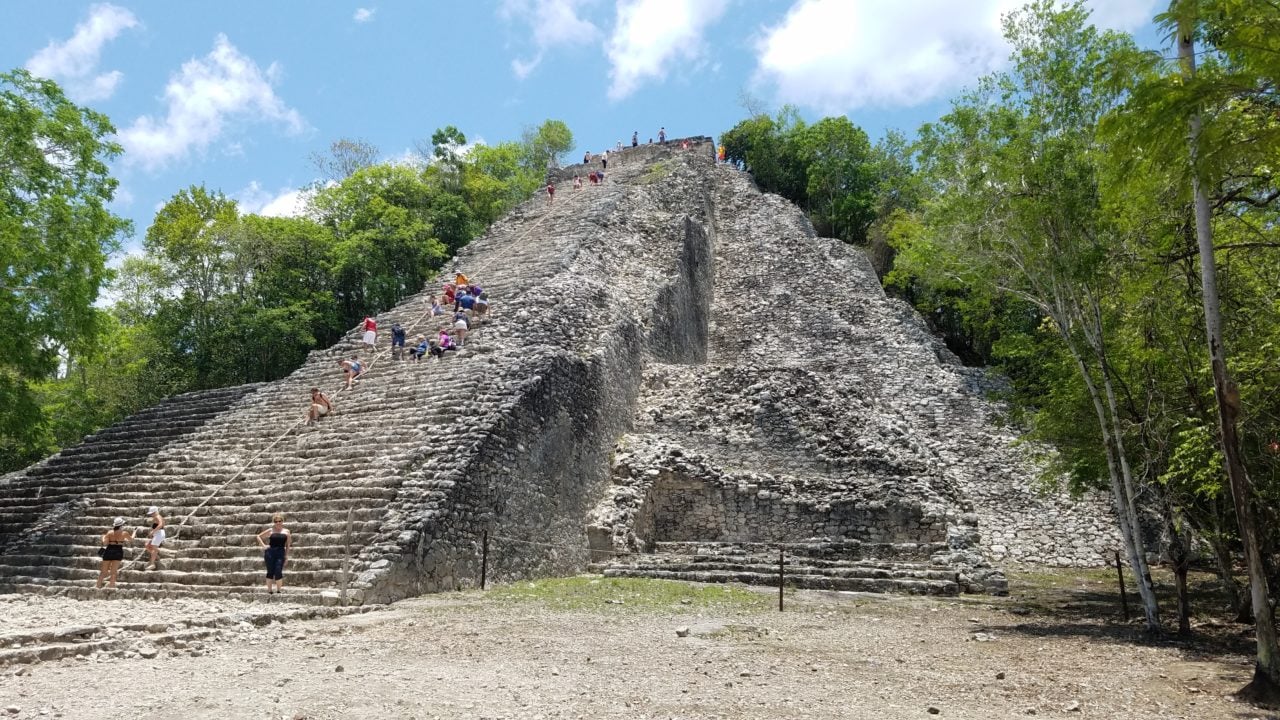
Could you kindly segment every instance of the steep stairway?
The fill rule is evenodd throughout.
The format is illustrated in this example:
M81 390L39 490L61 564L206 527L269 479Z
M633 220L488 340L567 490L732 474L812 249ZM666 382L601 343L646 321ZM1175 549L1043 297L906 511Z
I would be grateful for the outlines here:
M428 311L438 283L376 317L382 331L376 353L370 355L354 329L333 348L313 352L299 370L275 383L175 397L29 469L0 479L0 519L8 540L0 551L0 590L93 597L98 571L98 537L121 515L135 534L114 595L124 597L259 597L264 564L254 535L269 525L271 513L282 512L294 537L282 602L334 603L345 577L353 602L377 601L474 582L481 523L494 525L507 507L522 531L582 535L582 512L548 523L541 514L586 501L587 493L568 487L548 489L530 474L494 490L497 476L512 477L512 466L553 468L557 460L532 439L508 443L509 434L563 436L586 415L564 412L553 394L574 391L609 362L631 362L634 357L608 348L615 325L636 323L622 308L641 304L609 288L608 260L588 251L609 224L633 192L627 180L649 170L648 163L615 156L606 184L575 191L565 183L552 203L541 193L503 219L455 260L455 268L483 285L494 303L490 319L469 333L465 348L440 360L391 360L388 328L396 321L406 327L411 341L419 334L433 335L449 323ZM158 570L144 569L145 508L157 505L169 524ZM578 562L509 556L495 559L495 572L519 573ZM311 428L303 424L311 387L321 387L333 400L336 411ZM337 360L358 353L369 368L352 390L342 390ZM603 459L609 441L601 439L594 455L581 451L583 463ZM637 271L648 263L635 257L628 260ZM582 473L581 483L598 475Z

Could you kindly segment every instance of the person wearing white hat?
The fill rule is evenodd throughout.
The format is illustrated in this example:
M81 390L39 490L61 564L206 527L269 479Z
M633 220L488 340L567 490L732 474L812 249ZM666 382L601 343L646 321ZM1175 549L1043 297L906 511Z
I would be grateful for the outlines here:
M152 520L152 528L145 549L149 553L150 563L147 570L158 570L159 550L166 537L165 528L165 521L155 505L148 509L147 516Z
M106 580L109 588L115 588L118 574L124 555L124 547L132 541L131 533L124 531L123 526L126 520L122 517L116 517L113 522L113 528L101 537L101 546L99 553L102 560L96 588L101 589Z

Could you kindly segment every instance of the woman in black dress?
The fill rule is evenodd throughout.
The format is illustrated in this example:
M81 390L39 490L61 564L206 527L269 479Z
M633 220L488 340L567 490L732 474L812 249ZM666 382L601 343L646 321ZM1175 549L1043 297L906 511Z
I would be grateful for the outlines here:
M290 531L284 527L284 517L281 513L277 513L272 516L273 525L258 534L257 539L261 547L265 548L264 557L266 568L266 584L268 593L279 593L283 588L283 569L292 541L292 537Z
M95 586L99 589L103 588L104 581L108 581L108 588L115 588L118 574L124 555L124 547L132 541L132 534L123 530L125 519L121 517L116 517L113 522L113 528L101 537L102 548L99 553L102 559L99 577Z

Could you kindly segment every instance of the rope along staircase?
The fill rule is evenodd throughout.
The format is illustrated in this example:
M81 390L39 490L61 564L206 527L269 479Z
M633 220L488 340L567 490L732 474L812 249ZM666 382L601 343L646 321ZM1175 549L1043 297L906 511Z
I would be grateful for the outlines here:
M116 597L215 597L258 593L263 571L254 533L266 526L271 512L283 511L295 538L281 601L334 604L337 593L316 593L316 589L337 589L345 568L357 574L371 563L347 557L347 548L361 549L377 537L387 505L396 495L401 474L387 469L416 459L422 447L448 448L464 406L484 391L482 358L495 350L485 342L501 319L503 296L517 290L519 284L500 276L510 268L538 268L538 256L555 237L555 224L571 218L606 191L594 188L562 193L553 204L537 194L517 212L534 220L490 233L489 252L464 270L485 287L495 305L486 324L468 334L465 348L439 361L391 361L390 332L379 333L379 346L350 392L342 385L328 392L336 411L313 427L305 426L310 387L330 388L340 376L335 360L366 350L356 327L335 347L312 353L303 367L281 381L176 396L99 433L29 469L4 478L0 488L0 590L93 597L98 573L97 540L117 516L128 518L127 529L153 504L170 518L159 570L143 571L145 527L137 529L132 558L123 563ZM430 299L438 284L377 317L382 328L399 321L409 335L435 333L453 313L434 321Z

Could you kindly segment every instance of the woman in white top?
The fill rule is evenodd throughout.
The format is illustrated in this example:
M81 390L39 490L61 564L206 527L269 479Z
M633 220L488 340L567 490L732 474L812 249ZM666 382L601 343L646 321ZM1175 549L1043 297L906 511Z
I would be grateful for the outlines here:
M152 520L152 527L145 549L149 555L149 563L148 570L158 570L159 549L166 537L165 526L165 520L155 505L148 509L147 516Z

